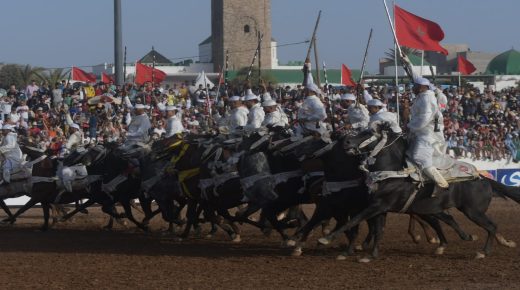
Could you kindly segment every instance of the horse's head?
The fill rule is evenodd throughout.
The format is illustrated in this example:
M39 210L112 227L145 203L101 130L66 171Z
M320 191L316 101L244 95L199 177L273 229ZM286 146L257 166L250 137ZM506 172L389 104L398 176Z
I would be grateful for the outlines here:
M314 153L327 146L329 143L325 142L320 138L316 138L312 136L309 136L299 140L292 144L286 147L296 146L292 150L293 155L300 160L310 159L315 158ZM285 148L280 149L283 151Z
M372 151L378 143L383 137L393 133L391 129L391 125L387 122L376 121L372 123L369 129L361 132L356 135L352 136L346 136L343 140L343 147L347 154L356 155L364 154Z

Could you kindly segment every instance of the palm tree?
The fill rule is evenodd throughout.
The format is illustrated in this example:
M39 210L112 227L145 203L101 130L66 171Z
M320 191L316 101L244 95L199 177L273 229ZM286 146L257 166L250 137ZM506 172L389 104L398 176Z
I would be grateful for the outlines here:
M411 55L421 56L419 51L415 49L402 46L401 45L401 49L404 54L408 56ZM394 61L395 51L393 47L386 52L385 53L385 58L388 62L392 62L392 64L395 60ZM401 63L400 58L399 56L398 58L398 64L400 64Z
M50 70L40 73L36 73L35 75L42 81L46 82L52 87L57 83L63 81L61 80L67 79L70 71L70 69L66 70L63 68L58 68L56 69Z
M33 80L35 76L38 76L38 74L43 72L45 69L41 67L32 67L32 66L27 64L27 65L19 67L19 73L20 79L23 84L23 85L27 85Z

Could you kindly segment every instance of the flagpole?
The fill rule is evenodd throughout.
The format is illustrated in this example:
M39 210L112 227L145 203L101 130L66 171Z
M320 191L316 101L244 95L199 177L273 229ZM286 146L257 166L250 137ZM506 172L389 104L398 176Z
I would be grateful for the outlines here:
M397 124L399 124L400 118L399 89L398 68L397 44L394 40L394 61L395 77L395 81L396 101L396 108L397 120ZM395 18L395 1L393 1L393 10L392 8L393 14L393 24L394 30L396 25Z
M421 77L423 76L423 72L424 60L424 50L421 50L421 64L420 73Z
M460 91L461 85L461 72L459 72L458 75L458 85Z
M155 53L153 45L152 48L152 55L153 53L152 58L153 58L152 67L152 87L155 87L155 60L156 62L155 57Z
M124 53L123 70L123 82L126 83L126 69L127 53L127 48L125 45L124 49Z

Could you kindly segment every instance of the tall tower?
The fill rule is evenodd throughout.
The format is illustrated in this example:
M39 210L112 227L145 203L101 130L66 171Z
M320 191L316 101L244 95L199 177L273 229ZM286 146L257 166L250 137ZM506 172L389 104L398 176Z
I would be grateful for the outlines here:
M262 48L260 55L262 68L266 69L270 69L272 65L271 60L271 51L270 46L272 37L271 18L271 0L212 0L212 58L214 65L215 71L224 66L225 62L226 51L229 51L229 70L238 70L244 67L249 67L258 44L258 35L263 34Z

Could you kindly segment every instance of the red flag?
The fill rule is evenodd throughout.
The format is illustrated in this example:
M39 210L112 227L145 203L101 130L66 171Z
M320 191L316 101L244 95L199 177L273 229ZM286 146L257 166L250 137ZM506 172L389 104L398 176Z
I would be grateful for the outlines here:
M458 62L458 70L461 74L468 75L476 71L476 67L470 62L466 59L460 55L459 55L457 60Z
M357 84L353 81L352 77L352 74L350 70L346 65L342 64L341 79L341 81L342 85L354 87Z
M145 65L138 62L136 64L136 72L135 83L141 85L147 82L161 83L166 77L166 73L162 71ZM152 79L152 74L154 79L153 81Z
M90 73L88 73L76 67L74 67L73 66L72 71L71 79L75 81L86 82L96 82L96 77L94 74Z
M113 75L109 75L104 72L103 72L101 77L101 81L106 84L109 84L110 82L115 83Z
M395 5L395 23L396 35L400 45L416 49L441 52L446 55L449 52L438 43L444 39L444 33L441 27L436 23L413 14Z

